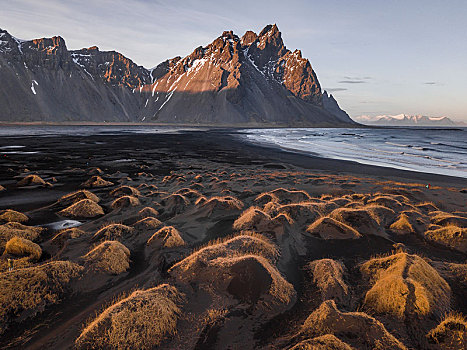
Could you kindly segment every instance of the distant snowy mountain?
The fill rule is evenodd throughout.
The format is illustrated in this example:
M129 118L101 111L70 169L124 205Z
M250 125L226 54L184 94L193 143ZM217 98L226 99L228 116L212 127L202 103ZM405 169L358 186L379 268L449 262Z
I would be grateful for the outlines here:
M455 122L447 117L433 117L418 115L414 115L398 114L400 115L387 116L389 115L375 116L370 116L364 115L353 118L354 120L363 124L372 125L401 126L464 126L466 123L461 123Z

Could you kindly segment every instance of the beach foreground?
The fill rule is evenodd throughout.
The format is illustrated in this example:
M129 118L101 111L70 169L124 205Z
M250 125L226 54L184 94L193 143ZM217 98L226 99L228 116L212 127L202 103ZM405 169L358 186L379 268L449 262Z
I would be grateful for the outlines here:
M0 176L0 312L0 348L45 348L280 349L461 349L467 346L467 261L467 189L466 179L397 170L313 157L245 143L222 131L167 134L123 134L47 137L3 137ZM9 272L9 258L14 267Z

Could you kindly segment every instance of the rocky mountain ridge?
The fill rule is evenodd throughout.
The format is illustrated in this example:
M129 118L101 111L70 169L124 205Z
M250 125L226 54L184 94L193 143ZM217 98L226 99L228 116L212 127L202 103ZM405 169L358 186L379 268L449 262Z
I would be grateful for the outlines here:
M170 59L149 70L136 64L130 59L115 51L100 51L96 46L78 50L68 50L64 40L59 36L28 41L20 40L0 29L0 107L0 121L48 121L55 122L78 121L102 121L153 122L169 124L269 126L331 126L354 123L333 101L331 109L325 102L318 79L308 60L303 58L299 50L291 51L286 48L276 25L268 25L258 34L248 31L241 38L230 31L226 31L207 46L196 48L189 56Z

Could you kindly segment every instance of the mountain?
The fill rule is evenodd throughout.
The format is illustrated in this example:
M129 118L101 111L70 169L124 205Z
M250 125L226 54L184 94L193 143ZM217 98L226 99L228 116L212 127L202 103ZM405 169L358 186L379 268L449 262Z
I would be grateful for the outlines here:
M453 121L447 117L431 117L419 115L411 115L399 114L401 115L389 116L385 115L381 116L374 116L376 117L362 115L354 118L357 122L364 124L373 125L400 126L460 126L464 123L458 123Z
M325 126L348 125L354 123L332 97L322 92L318 79L308 59L303 58L300 50L290 51L285 47L281 34L276 25L268 25L258 34L248 31L240 38L231 31L226 31L209 45L197 47L189 56L169 59L152 69L136 65L132 60L115 51L101 51L95 46L78 50L68 50L64 40L60 36L25 41L17 39L4 30L0 30L0 121L45 121L49 122L90 121L154 122L170 124L262 126Z

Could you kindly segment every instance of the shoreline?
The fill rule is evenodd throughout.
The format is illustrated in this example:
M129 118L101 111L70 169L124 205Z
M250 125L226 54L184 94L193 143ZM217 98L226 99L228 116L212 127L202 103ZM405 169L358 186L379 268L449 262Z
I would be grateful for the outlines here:
M424 172L406 170L383 166L366 164L355 161L321 157L307 152L293 149L287 149L277 145L267 144L261 144L257 142L249 141L241 137L243 128L234 129L230 128L219 128L206 130L180 130L175 133L131 134L112 135L111 137L130 139L143 139L157 147L176 141L179 148L184 148L182 143L186 143L186 150L194 148L208 158L210 154L216 151L237 150L242 156L253 159L267 158L271 161L280 162L314 171L323 171L370 177L386 178L390 180L403 179L413 181L422 181L427 184L449 186L454 185L467 186L467 179L460 177ZM25 146L24 151L33 145L41 145L35 135L13 135L4 137L2 143L0 138L0 146L7 146L14 143L14 139L20 139ZM65 143L69 140L80 138L97 142L102 138L106 138L110 135L97 135L76 136L68 135L48 135L47 139L53 142L59 139ZM202 152L204 147L208 152ZM214 149L207 149L213 145ZM168 153L172 151L167 148Z
M326 170L333 171L337 168L346 173L373 176L382 176L392 178L399 177L410 180L419 181L424 181L446 185L450 183L454 183L467 185L467 179L461 177L424 172L414 171L376 165L365 164L356 161L340 159L327 158L312 154L307 152L294 149L288 149L280 146L272 145L265 145L258 143L242 140L238 137L238 141L262 150L270 155L276 152L278 157L295 165L300 166L306 169L315 170ZM310 165L306 160L313 160L313 165Z

